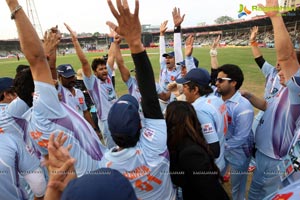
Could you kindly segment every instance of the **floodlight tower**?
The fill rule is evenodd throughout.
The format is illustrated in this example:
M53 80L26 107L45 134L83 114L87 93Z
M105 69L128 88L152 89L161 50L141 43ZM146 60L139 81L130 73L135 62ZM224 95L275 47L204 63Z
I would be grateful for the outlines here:
M27 14L31 22L37 33L40 38L43 38L43 32L39 19L37 11L35 5L34 0L26 0L27 12Z

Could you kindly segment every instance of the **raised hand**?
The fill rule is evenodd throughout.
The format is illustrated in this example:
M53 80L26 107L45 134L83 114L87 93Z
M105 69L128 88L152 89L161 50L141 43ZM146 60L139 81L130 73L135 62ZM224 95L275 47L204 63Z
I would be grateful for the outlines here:
M264 12L268 17L274 17L279 15L279 7L278 0L266 0L266 4L265 6L261 4L258 4L258 5Z
M176 27L180 26L184 19L185 15L185 13L182 17L180 14L180 9L175 7L172 12L174 25Z
M211 49L216 49L219 45L220 35L218 35L218 37L214 39L214 41L211 47Z
M57 26L56 27L52 27L52 28L45 32L44 36L44 40L43 45L45 53L47 56L51 56L56 51L57 47L60 42L61 38L61 34Z
M161 22L160 29L160 35L163 36L164 36L165 33L168 27L167 26L168 20L165 20L162 24Z
M185 42L185 55L187 56L191 56L193 52L193 45L194 41L194 37L191 33L191 35L189 35Z
M70 145L69 145L66 147L63 146L64 142L67 140L67 136L63 136L63 132L60 132L56 138L54 138L54 134L51 134L49 140L48 147L48 151L49 153L48 158L46 162L46 165L49 166L49 170L51 168L54 170L61 167L67 160L71 158L69 151L70 150L72 146Z
M69 32L72 38L72 40L77 40L77 33L71 29L71 27L65 23L64 24L65 26Z
M48 187L51 187L52 190L56 190L57 191L62 192L70 180L76 178L76 173L74 167L75 159L70 156L69 151L71 147L73 146L69 145L65 148L63 145L67 139L67 136L63 136L63 132L60 132L56 138L54 138L54 134L51 134L49 139L48 148L48 154L49 152L48 158L46 161L46 165L48 166L49 176L49 180Z
M121 36L117 34L114 36L114 42L118 44L119 45L120 44L122 40L122 36Z
M137 0L135 2L135 10L133 14L130 11L127 0L118 0L116 1L117 5L117 11L116 9L112 3L111 0L108 0L107 2L112 13L116 19L118 23L118 25L115 24L109 21L105 23L111 28L118 34L124 37L128 43L129 47L136 45L140 46L141 44L141 26L138 15L139 13L139 1ZM134 53L132 50L131 48L132 53Z
M250 39L249 37L250 42L256 41L256 37L258 32L258 26L253 26L255 27L252 27L251 32Z

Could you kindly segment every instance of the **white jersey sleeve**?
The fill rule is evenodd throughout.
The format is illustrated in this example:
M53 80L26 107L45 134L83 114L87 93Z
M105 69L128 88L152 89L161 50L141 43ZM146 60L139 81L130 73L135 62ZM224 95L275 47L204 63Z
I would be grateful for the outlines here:
M165 37L163 36L159 36L159 40L160 56L160 64L162 67L164 62L165 64L165 58L162 56L165 52L166 54L166 50Z
M140 139L141 146L143 146L143 150L146 155L147 158L152 158L154 159L147 162L156 162L156 159L157 155L164 153L167 149L166 143L167 137L166 123L164 119L149 119L145 118L142 124L143 124Z
M175 64L179 62L183 61L182 45L181 42L181 33L174 33L174 48L175 60ZM180 65L176 65L177 70L181 71L180 70L181 66Z

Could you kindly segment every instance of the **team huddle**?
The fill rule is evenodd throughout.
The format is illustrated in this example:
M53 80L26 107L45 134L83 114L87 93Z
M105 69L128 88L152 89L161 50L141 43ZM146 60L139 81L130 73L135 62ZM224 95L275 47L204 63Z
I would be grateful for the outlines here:
M136 0L134 12L130 12L127 0L116 1L116 7L108 0L109 7L118 24L108 21L112 38L107 57L96 58L90 63L81 47L76 34L69 25L65 24L71 36L76 53L81 65L81 89L77 88L76 72L70 64L56 65L56 53L62 35L56 26L46 32L42 44L32 25L17 0L6 0L17 29L22 50L29 64L17 66L15 78L0 77L0 199L152 199L171 199L175 200L188 199L225 199L244 200L248 194L248 199L270 199L281 196L275 192L281 187L284 192L299 182L299 173L296 168L282 178L283 173L298 162L297 155L291 158L299 147L297 143L300 132L300 86L299 53L295 51L282 18L276 10L268 10L265 14L269 16L272 22L276 47L277 63L274 67L263 58L256 41L257 27L251 28L250 41L253 56L259 68L265 77L265 86L264 97L259 97L248 91L240 90L244 80L243 71L236 64L224 64L220 66L217 58L220 36L215 39L210 49L211 73L199 66L199 60L192 55L194 39L192 34L185 39L184 56L182 50L181 25L185 16L180 14L180 9L174 8L172 13L174 25L174 51L166 52L165 37L168 21L164 21L160 27L159 47L160 53L160 65L159 82L155 83L153 68L141 40L141 25L139 19L139 1ZM114 84L114 64L118 68L122 79L128 89L128 94L118 97ZM123 39L128 43L135 68L131 71L126 66L120 50L120 44ZM250 161L255 161L255 168L249 192L246 188ZM224 178L230 171L231 191L230 196L223 188ZM266 7L278 7L278 1L266 0ZM260 110L255 117L254 107ZM87 95L91 102L87 104ZM284 165L287 161L292 164Z

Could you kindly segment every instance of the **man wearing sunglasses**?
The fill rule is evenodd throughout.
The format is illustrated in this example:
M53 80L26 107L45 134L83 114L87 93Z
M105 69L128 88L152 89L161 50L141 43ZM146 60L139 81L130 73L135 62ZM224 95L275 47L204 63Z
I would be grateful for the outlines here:
M244 78L243 73L238 66L230 64L226 64L218 68L218 75L216 81L217 92L220 94L227 107L228 130L225 136L225 156L226 166L231 166L231 188L233 200L245 199L247 178L248 174L247 172L252 153L254 137L252 130L252 125L254 114L253 108L249 101L241 95L241 94L238 90L242 85Z
M220 170L222 177L225 173L224 146L225 141L224 136L227 131L226 107L222 100L214 94L210 84L211 79L208 71L202 68L194 68L188 72L184 78L178 79L175 82L183 84L183 93L186 97L186 101L192 104L196 111L198 119L201 124L202 130L205 138L215 156L216 160L215 162Z

